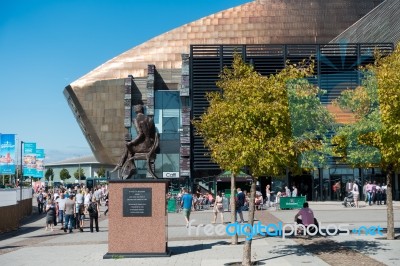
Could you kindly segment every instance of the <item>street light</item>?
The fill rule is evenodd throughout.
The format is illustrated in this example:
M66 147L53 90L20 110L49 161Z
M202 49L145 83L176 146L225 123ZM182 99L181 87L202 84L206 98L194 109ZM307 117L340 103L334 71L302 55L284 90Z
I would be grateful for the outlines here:
M22 203L22 187L23 171L23 163L22 159L23 147L24 142L22 141L21 140L20 147L20 183L19 181L20 189L20 200Z
M78 172L79 170L79 182L78 182L80 186L81 181L80 183L81 179L81 174L80 161L78 163L79 167Z

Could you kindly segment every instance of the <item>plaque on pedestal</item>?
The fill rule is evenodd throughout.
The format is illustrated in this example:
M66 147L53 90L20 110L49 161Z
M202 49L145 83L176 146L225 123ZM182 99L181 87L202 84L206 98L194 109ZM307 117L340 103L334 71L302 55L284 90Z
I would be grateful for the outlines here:
M168 180L142 179L144 180L110 180L109 187L109 220L108 243L108 252L103 257L104 259L115 258L155 257L164 256L170 256L167 243L167 225L166 196Z

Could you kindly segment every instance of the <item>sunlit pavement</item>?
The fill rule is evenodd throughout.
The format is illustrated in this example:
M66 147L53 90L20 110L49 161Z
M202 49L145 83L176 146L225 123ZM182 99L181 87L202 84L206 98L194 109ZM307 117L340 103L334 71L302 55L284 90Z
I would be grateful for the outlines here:
M102 217L100 223L100 233L90 233L87 227L83 233L76 230L71 234L65 233L57 228L54 232L44 231L44 217L26 224L18 231L4 235L0 235L0 265L83 265L208 265L222 265L242 260L243 245L230 245L230 238L224 235L206 234L205 227L214 228L219 224L209 225L213 219L213 214L211 210L192 212L191 217L193 221L191 231L185 227L184 219L181 213L168 213L168 246L171 253L171 257L127 259L129 258L103 259L103 255L108 251L108 233L107 229L108 221L107 217ZM276 265L298 265L302 264L321 265L329 265L319 257L305 249L298 243L304 237L262 237L256 236L252 246L252 260L257 261L261 264ZM386 228L386 206L368 206L357 209L353 208L345 208L338 202L310 202L310 206L318 219L322 224L333 224L346 223L351 228L363 225L368 226L380 225ZM354 249L371 258L388 265L399 265L398 253L400 246L400 240L388 241L376 236L370 236L351 234L347 236L341 235L325 237L345 247ZM256 212L265 212L265 216L278 219L284 223L292 223L296 210L276 210L272 207L268 211L262 210ZM394 207L396 228L400 227L399 217L400 205L397 201ZM230 219L230 212L224 212L224 219L227 223ZM315 241L311 238L306 238L305 241ZM247 211L243 215L247 221ZM244 238L240 237L241 244Z

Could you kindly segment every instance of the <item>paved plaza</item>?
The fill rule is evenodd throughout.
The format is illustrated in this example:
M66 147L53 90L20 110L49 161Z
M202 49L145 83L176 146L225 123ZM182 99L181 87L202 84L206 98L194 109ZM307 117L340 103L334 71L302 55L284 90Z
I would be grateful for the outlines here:
M151 258L129 258L102 259L108 251L108 218L103 216L100 219L100 233L90 233L88 228L82 233L77 230L70 234L62 232L59 225L53 232L44 230L45 218L36 214L25 219L24 223L19 230L0 235L0 265L154 265L227 265L241 261L244 237L239 237L240 245L230 245L230 238L225 235L216 233L218 224L210 225L214 215L211 210L192 212L192 226L189 230L185 225L184 219L181 213L168 213L168 246L171 253L171 257ZM379 236L366 236L362 234L352 233L348 235L338 235L321 237L289 236L284 238L277 236L255 236L252 245L252 260L257 261L259 265L373 265L400 265L400 239L389 241ZM338 202L310 202L310 206L321 224L347 224L350 230L363 226L380 226L386 229L386 206L368 206L362 205L359 209L351 208L345 208ZM277 223L291 224L297 210L279 210L271 209L256 211L256 217L262 224ZM395 202L394 210L395 214L395 226L399 231L400 225L400 202ZM224 212L224 218L227 223L230 219L230 212ZM247 221L247 211L244 216ZM400 234L397 230L396 235Z

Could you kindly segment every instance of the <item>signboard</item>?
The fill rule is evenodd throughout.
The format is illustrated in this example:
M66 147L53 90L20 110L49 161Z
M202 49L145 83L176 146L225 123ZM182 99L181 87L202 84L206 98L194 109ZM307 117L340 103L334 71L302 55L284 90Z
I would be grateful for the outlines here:
M15 154L15 134L0 134L0 174L15 174L15 160L14 162Z
M281 197L280 200L280 208L283 209L300 209L303 207L303 203L307 200L306 199L305 197Z
M179 172L163 172L163 178L179 178Z
M45 158L44 149L36 149L36 172L34 176L34 177L39 178L43 178L44 176L44 160Z
M23 169L23 176L35 176L36 174L36 162L37 158L36 149L36 143L30 143L26 142L22 144L24 145Z
M123 188L123 217L151 217L152 213L152 188Z

